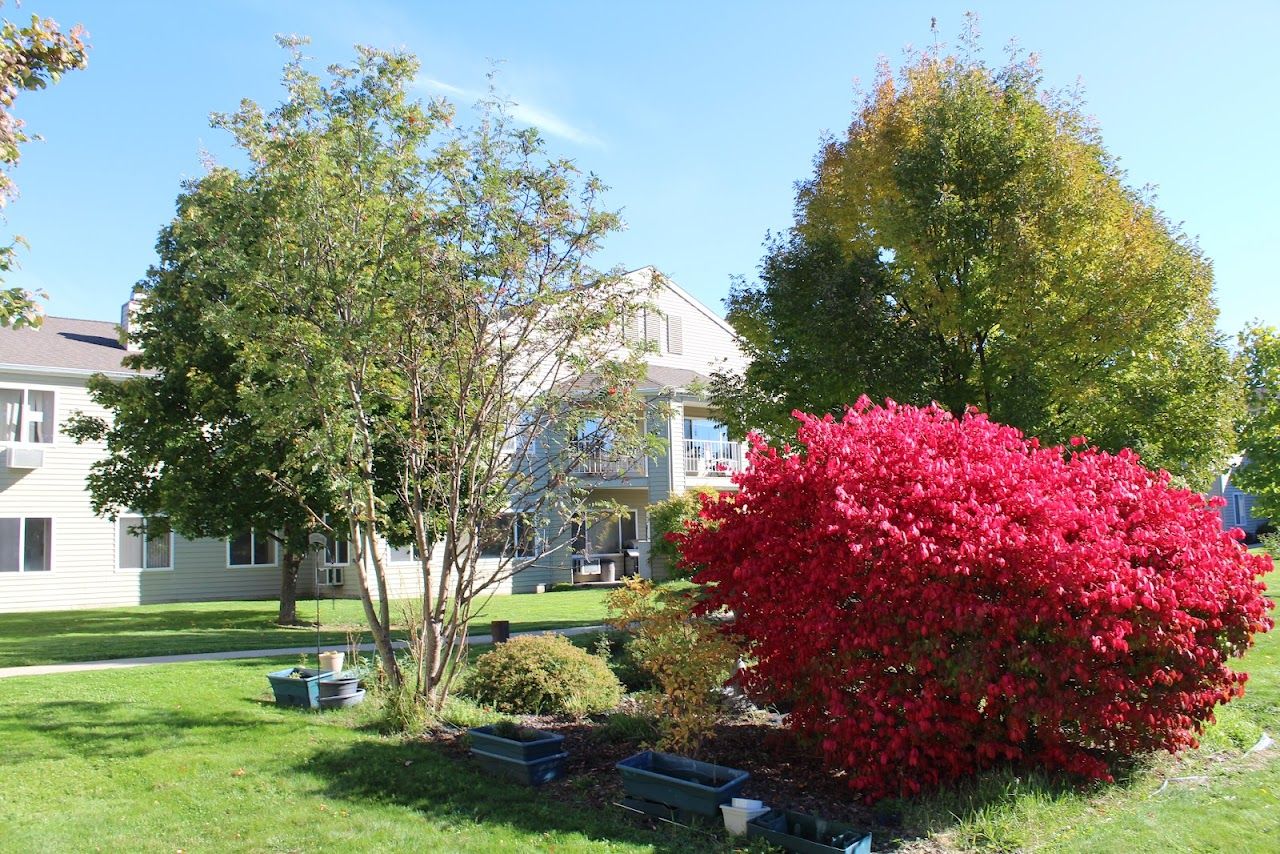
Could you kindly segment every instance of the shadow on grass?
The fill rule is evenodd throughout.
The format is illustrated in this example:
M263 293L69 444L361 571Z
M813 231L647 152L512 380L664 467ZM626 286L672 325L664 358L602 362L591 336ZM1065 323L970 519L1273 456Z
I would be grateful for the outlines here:
M1018 838L1024 830L1026 813L1067 798L1087 797L1113 787L1128 787L1146 767L1142 761L1112 769L1116 780L1113 784L1085 780L1065 773L1013 767L996 768L912 798L882 800L870 808L876 822L896 842L903 843L942 833L950 834L952 842L964 849L993 846L999 850L1022 849Z
M584 804L575 808L554 795L486 776L465 762L452 760L428 744L381 741L364 741L343 747L320 750L297 769L326 779L325 797L361 802L372 801L407 807L443 824L481 823L495 830L506 827L535 836L548 833L577 834L590 840L609 840L651 847L656 852L714 851L723 849L713 838L674 827L659 832L636 826L620 808Z
M6 745L4 752L6 763L49 758L51 746L59 746L68 753L87 757L111 759L133 758L179 747L188 748L195 744L214 744L235 740L241 733L258 739L263 728L293 727L297 724L284 718L276 720L232 711L187 710L178 706L162 709L115 701L59 700L39 703L23 703L18 710L0 709L0 744Z

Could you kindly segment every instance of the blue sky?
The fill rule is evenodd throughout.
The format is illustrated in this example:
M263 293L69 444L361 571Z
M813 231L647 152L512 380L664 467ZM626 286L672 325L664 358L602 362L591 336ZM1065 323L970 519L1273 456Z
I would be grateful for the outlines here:
M227 161L227 139L207 126L209 112L233 109L245 97L274 105L283 55L272 39L277 32L311 35L311 54L324 63L349 60L355 43L407 48L421 57L424 93L481 90L492 59L501 61L500 84L518 104L517 113L542 127L553 153L571 158L612 186L609 202L622 211L629 229L611 240L600 261L634 267L652 263L720 312L733 274L754 274L765 234L790 225L794 182L809 175L822 132L843 132L855 108L854 80L871 82L880 56L898 66L906 46L930 43L929 18L936 16L944 39L955 39L966 9L979 13L986 51L996 62L1010 38L1040 54L1047 84L1061 88L1081 80L1108 149L1120 157L1133 185L1156 184L1158 205L1193 236L1215 264L1221 330L1232 334L1253 317L1280 324L1280 283L1271 251L1280 233L1280 172L1276 160L1280 121L1274 41L1280 22L1278 3L1009 2L678 3L242 2L67 2L28 0L18 9L7 3L4 16L47 15L66 25L81 21L91 33L90 65L49 90L21 95L16 113L46 141L29 145L14 176L22 195L9 206L5 232L23 234L31 243L10 283L47 290L50 314L115 320L129 289L153 260L155 235L171 214L181 180L202 174L202 151Z

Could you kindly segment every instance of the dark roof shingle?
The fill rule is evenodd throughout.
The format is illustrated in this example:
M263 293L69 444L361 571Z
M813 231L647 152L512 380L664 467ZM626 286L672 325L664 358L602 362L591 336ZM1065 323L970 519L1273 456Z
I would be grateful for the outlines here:
M129 353L118 339L118 325L110 322L46 316L40 328L0 328L0 364L90 371L129 371L121 360Z

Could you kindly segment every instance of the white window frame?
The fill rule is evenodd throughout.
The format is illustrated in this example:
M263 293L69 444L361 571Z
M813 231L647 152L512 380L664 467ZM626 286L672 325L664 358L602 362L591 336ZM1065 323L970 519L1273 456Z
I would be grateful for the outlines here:
M0 384L0 390L17 391L23 393L16 439L0 440L0 445L6 446L17 445L35 448L54 447L60 434L57 414L60 394L58 388L41 385L21 385L9 383ZM27 429L31 421L29 417L30 409L28 396L30 392L48 393L51 397L51 411L52 413L49 441L34 442L26 441L23 437L27 435Z
M536 559L542 552L542 533L536 524L533 526L532 552L524 552L519 548L522 542L521 531L523 518L533 515L526 511L511 511L510 515L513 517L511 527L512 558L518 560Z
M395 557L395 550L397 547L392 546L388 541L387 545L387 562L391 564L400 565L414 564L420 562L416 549L416 545L410 544L406 547L410 554L410 558Z
M260 537L265 538L271 549L272 559L266 563L235 564L231 562L232 543L235 537L227 537L226 542L227 569L248 569L279 566L280 552L279 543L267 533L259 533L256 529L250 528L248 532L251 538L250 543L250 551L251 559L258 541Z
M143 514L134 512L120 513L116 521L115 528L115 563L117 571L129 573L152 572L173 572L176 561L176 538L174 530L170 528L168 532L169 544L169 565L165 567L120 567L120 548L123 536L129 535L124 524L125 518L139 518L143 519L144 540L142 552L142 562L146 563L146 545L145 540L150 538L145 534L148 518ZM159 515L154 518L165 518Z
M1242 526L1246 523L1248 515L1244 494L1237 492L1232 494L1232 503L1231 505L1234 518L1234 524L1237 526Z
M56 524L55 518L51 516L11 516L5 515L0 517L4 519L17 519L19 523L18 555L19 559L16 571L10 570L0 571L0 578L23 575L46 576L52 574L55 568L55 555L54 548ZM24 566L25 550L26 522L30 519L49 519L49 529L46 562L48 566L48 570L41 570L27 571Z

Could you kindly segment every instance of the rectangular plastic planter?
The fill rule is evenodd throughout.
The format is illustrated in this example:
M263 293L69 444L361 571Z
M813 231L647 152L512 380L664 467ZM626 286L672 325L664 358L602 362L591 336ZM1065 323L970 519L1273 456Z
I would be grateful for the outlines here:
M527 761L507 756L493 754L472 748L471 754L486 772L526 785L537 786L560 778L564 771L564 763L569 753L561 752Z
M656 751L645 751L617 763L625 791L634 798L655 802L694 814L705 816L719 816L719 806L735 797L749 777L748 772Z
M823 819L802 813L778 810L771 810L765 814L751 820L747 824L748 835L762 837L785 850L802 854L868 854L871 850L871 835L860 831L846 824ZM830 844L831 839L845 835L853 841L842 847Z
M503 737L494 733L494 726L482 726L468 730L474 748L487 754L506 757L511 759L528 762L556 754L561 752L564 735L536 730L542 737L536 740L524 741Z
M305 708L319 708L319 681L332 675L329 671L303 671L304 676L296 677L292 675L296 668L288 668L270 673L267 676L272 687L276 704L282 706L293 706Z

